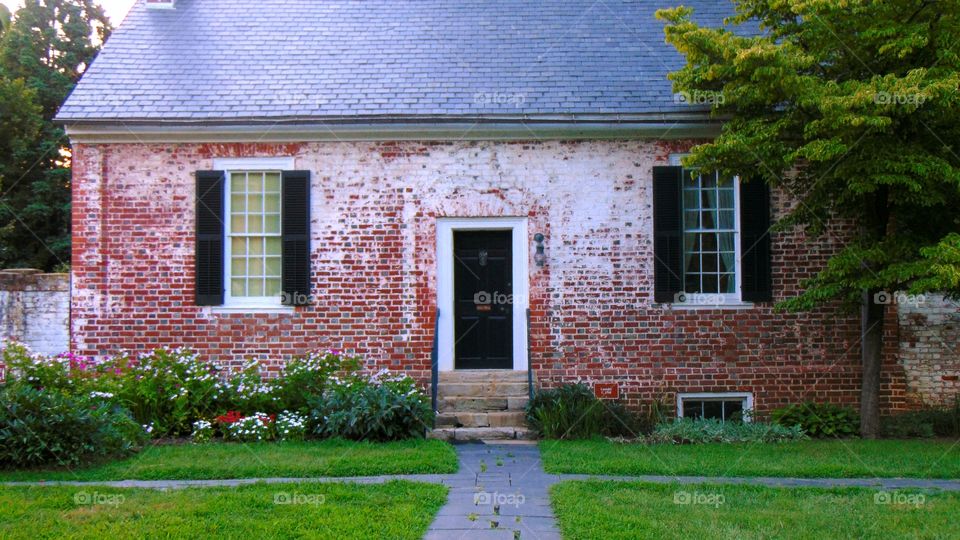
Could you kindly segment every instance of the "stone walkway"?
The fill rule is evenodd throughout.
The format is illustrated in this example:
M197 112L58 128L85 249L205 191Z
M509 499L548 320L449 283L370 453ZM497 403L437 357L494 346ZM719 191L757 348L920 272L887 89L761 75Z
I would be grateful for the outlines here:
M456 474L428 474L308 478L263 478L216 480L164 480L9 482L0 483L5 486L32 485L106 486L127 488L176 489L195 487L231 487L261 482L274 484L297 483L350 483L371 484L399 480L444 484L450 488L449 500L439 512L426 535L426 540L491 539L553 540L561 538L549 501L549 487L557 482L572 480L594 480L694 484L743 484L776 487L863 487L890 490L914 488L960 491L960 480L892 478L872 478L850 479L819 478L665 476L660 475L632 476L569 474L548 474L543 471L538 447L534 444L478 444L456 445L460 468Z
M552 540L561 538L550 506L548 488L561 479L555 475L548 475L543 471L538 447L533 444L492 444L465 444L456 446L461 470L444 482L451 488L447 504L441 509L427 533L426 540L489 539L517 539Z

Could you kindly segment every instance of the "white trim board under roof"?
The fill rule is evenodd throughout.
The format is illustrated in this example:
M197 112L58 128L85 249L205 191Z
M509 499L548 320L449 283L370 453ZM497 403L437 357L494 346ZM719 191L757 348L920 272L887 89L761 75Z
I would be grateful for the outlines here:
M394 122L374 121L358 123L336 122L216 124L199 122L195 123L84 122L66 123L65 128L71 141L79 143L250 142L372 141L381 140L582 140L713 138L720 134L721 122L688 119L676 120L663 118L650 121L608 120L543 122L519 119L507 121L485 122L475 120L414 122L409 120Z

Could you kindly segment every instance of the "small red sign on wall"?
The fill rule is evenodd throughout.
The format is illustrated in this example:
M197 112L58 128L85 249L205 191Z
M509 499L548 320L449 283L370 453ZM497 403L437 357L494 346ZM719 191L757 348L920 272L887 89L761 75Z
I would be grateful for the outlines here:
M594 390L596 397L603 399L617 399L619 396L619 385L615 382L611 382L609 383L595 383Z

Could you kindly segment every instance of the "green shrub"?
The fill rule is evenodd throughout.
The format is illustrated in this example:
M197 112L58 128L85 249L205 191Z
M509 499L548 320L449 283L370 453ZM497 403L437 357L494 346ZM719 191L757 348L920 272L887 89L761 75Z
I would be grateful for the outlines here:
M885 417L881 419L881 433L884 437L901 438L926 437L960 437L960 396L958 396L953 406L945 408L936 408L930 407L918 410Z
M856 412L850 408L827 403L821 404L806 402L777 409L772 412L772 418L774 422L786 427L800 426L807 435L817 438L824 437L843 437L856 436L859 432L860 421Z
M0 467L25 467L49 464L58 465L77 465L95 457L118 456L130 454L147 439L143 428L132 419L127 411L104 400L94 400L65 395L53 390L37 390L27 385L11 385L0 390Z
M434 417L429 398L419 389L411 378L405 375L392 375L385 370L372 375L350 375L344 379L332 378L322 396L312 400L311 423L315 434L322 437L338 437L355 440L387 441L420 437L432 426Z
M8 373L7 379L9 384L20 384L39 390L44 389L57 391L64 394L84 393L85 390L82 377L77 376L77 371L87 368L87 363L69 353L51 356L34 353L25 345L15 341L4 340L2 344L2 363L6 366Z
M192 425L196 420L208 417L215 411L220 388L215 366L203 360L194 352L184 349L169 350L159 349L133 358L121 354L102 366L103 375L99 378L101 388L112 389L120 403L129 409L139 423L152 426L151 433L154 437L188 435L192 433Z
M674 421L658 424L647 440L652 443L697 444L703 443L782 442L802 440L808 438L799 426L788 427L777 424L746 422L721 421L716 419L696 419L682 418Z
M274 414L285 408L277 390L280 383L278 380L268 380L262 375L260 362L255 360L247 363L239 370L228 376L225 382L220 383L218 389L217 410L222 411L236 410L251 414L256 411L261 411L268 414Z
M293 359L284 368L277 380L275 393L283 410L296 411L306 415L309 410L309 402L322 395L327 383L337 372L346 371L354 371L359 369L359 360L355 358L346 358L336 351L328 351L323 353L317 352Z
M641 422L620 403L600 400L586 384L566 384L550 389L538 391L527 405L526 416L528 425L542 437L552 439L585 439L600 436L613 436L636 437L643 429Z

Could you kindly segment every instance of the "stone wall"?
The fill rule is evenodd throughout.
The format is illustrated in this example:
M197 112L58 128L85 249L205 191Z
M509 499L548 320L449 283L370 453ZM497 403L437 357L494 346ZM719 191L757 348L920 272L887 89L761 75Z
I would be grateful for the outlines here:
M49 354L58 354L69 349L69 325L70 305L69 274L47 274L31 269L11 269L0 271L0 337L10 338L25 343L34 351Z
M928 295L920 298L907 298L911 301L897 303L899 329L899 352L898 359L905 373L908 397L914 405L940 405L951 404L960 394L960 302L952 301L940 295Z

